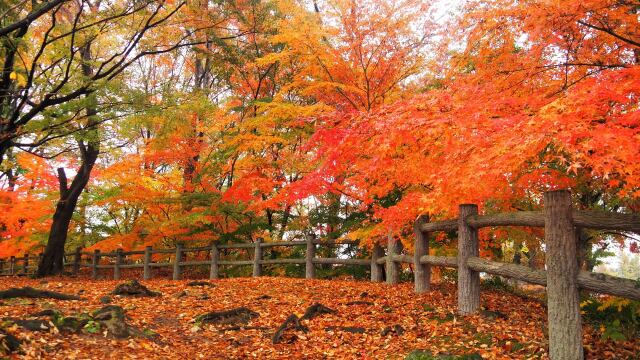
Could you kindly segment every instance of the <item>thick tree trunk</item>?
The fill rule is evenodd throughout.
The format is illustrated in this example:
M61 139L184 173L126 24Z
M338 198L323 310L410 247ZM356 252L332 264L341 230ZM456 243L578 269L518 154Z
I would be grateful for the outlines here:
M420 224L429 221L428 215L421 215L416 221L414 225L415 240L414 249L414 277L415 293L422 293L430 290L431 268L429 264L423 264L420 260L422 256L428 255L429 251L429 238L428 233L420 231Z
M63 256L70 222L78 200L82 192L86 186L90 178L90 173L95 163L99 150L90 145L87 149L81 166L70 187L67 189L67 183L66 176L62 168L58 169L58 174L60 182L60 198L57 204L46 247L38 267L37 276L41 277L58 274L63 271Z
M579 272L576 249L576 235L572 215L571 194L567 191L552 191L544 194L545 235L547 274L548 318L549 328L549 357L553 360L583 360L582 332L579 295L578 290L578 276Z
M400 274L401 268L400 263L393 261L393 256L401 253L402 249L402 244L399 239L394 239L391 233L388 236L387 248L386 271L386 280L387 284L394 285L399 283L400 279Z
M67 179L63 168L58 168L58 174L60 189L60 197L55 210L47 244L37 270L37 277L59 274L63 271L63 256L70 222L79 198L89 181L91 172L99 153L100 142L96 108L94 95L90 95L89 104L86 108L87 121L86 128L91 129L90 141L78 140L82 163L70 186L67 186ZM83 61L82 69L85 76L90 76L94 73L90 64L91 58L90 42L81 49Z
M467 261L472 256L479 257L478 230L472 228L466 224L465 219L469 216L477 215L478 209L476 205L469 204L459 206L458 235L458 313L462 315L467 315L472 314L478 311L480 307L480 282L479 273L469 268Z

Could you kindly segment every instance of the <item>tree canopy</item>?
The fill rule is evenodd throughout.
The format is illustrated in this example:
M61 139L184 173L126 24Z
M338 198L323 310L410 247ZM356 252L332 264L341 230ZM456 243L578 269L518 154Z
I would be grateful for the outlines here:
M210 1L48 0L39 3L11 0L0 3L0 257L45 249L54 258L53 248L128 249L189 243L271 241L290 240L309 232L325 238L357 238L368 246L389 236L411 239L413 222L422 213L434 220L454 216L460 203L476 203L484 213L539 209L544 190L571 188L576 208L631 213L640 212L640 30L637 4L621 1L465 1L443 13L442 3L419 0L317 0ZM539 230L482 231L482 250L499 257L528 256L532 264L543 252ZM583 232L584 266L595 267L595 259L613 240L637 250L637 240L628 234ZM448 235L435 239L446 253L451 247ZM54 260L45 271L59 271Z

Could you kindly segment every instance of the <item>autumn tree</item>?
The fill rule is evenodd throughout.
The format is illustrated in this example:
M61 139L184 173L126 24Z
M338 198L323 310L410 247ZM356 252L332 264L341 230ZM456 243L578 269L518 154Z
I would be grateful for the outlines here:
M41 146L51 140L68 136L93 137L85 142L78 140L78 148L82 155L82 166L68 189L63 169L59 174L61 195L51 232L49 244L39 271L40 276L61 271L61 255L66 237L66 230L78 197L86 185L91 170L99 152L99 134L90 132L95 126L107 120L96 117L102 106L112 106L107 103L96 103L96 93L138 59L145 56L167 52L185 45L184 38L170 45L141 41L161 26L185 4L167 7L164 2L129 3L121 2L105 6L85 1L73 2L61 2L30 10L19 4L8 9L8 13L16 18L25 17L8 26L3 39L3 55L2 138L0 146L2 160L11 147L34 152L46 157L56 156L41 152ZM92 54L92 44L99 44L109 37L107 29L118 29L125 42L114 48L104 47ZM23 14L37 13L38 17Z

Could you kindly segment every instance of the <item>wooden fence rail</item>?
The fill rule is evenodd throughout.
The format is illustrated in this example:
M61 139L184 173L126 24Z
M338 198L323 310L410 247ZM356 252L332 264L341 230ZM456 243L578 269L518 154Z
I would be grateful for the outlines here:
M262 276L262 265L285 264L305 264L305 278L314 279L316 264L334 264L370 266L371 281L395 284L399 282L402 264L412 264L416 293L429 292L432 266L458 268L458 312L463 315L477 313L480 308L480 273L486 273L515 279L547 287L549 334L549 355L552 360L583 359L582 335L578 291L580 289L640 300L640 282L607 275L579 270L576 247L576 227L640 233L640 215L571 210L571 194L567 191L552 191L544 194L544 211L528 211L483 215L479 215L477 206L470 204L460 205L458 218L432 222L425 215L418 217L414 225L415 239L413 254L403 253L402 244L389 235L385 250L378 244L374 244L367 259L331 258L316 258L316 246L354 245L358 242L318 241L308 234L304 241L292 241L265 243L260 240L250 244L215 244L205 247L186 248L180 245L173 249L154 249L149 246L142 250L125 252L121 250L105 253L96 250L92 253L82 252L80 248L64 256L65 263L76 275L81 267L90 267L93 278L97 278L101 269L113 269L113 279L120 279L121 269L142 267L144 280L152 277L152 267L172 267L172 279L180 279L183 268L189 266L210 266L209 279L217 279L220 275L220 266L253 266L252 276ZM545 227L546 270L536 270L520 265L497 262L479 258L478 229L498 226ZM429 256L429 237L435 231L458 231L458 257ZM22 275L35 270L40 256L25 255L18 258L0 259L0 275ZM305 246L305 258L263 259L263 250L267 248ZM252 260L220 260L220 251L226 249L252 249ZM174 254L172 261L152 263L152 254ZM185 260L185 254L207 252L210 258L203 260ZM126 263L126 257L133 255L143 255L134 263ZM109 264L101 264L101 258L112 259ZM83 256L92 261L83 263Z
M69 269L72 274L78 274L81 268L91 268L92 279L98 278L102 269L113 269L113 279L117 280L121 278L121 269L143 268L143 279L150 279L152 275L151 268L172 267L172 278L176 280L181 278L182 268L194 266L210 266L209 279L218 279L220 266L253 266L253 276L262 276L262 265L297 264L306 264L305 274L306 278L315 278L315 264L370 265L371 259L325 258L319 258L315 256L316 246L328 246L357 245L357 241L320 241L310 237L303 241L289 241L266 243L260 239L252 244L241 243L237 244L214 244L210 246L189 248L179 245L172 249L154 249L148 245L144 250L126 251L120 249L110 252L103 252L99 250L92 252L86 252L79 248L72 252L64 254L64 267ZM0 258L0 275L27 275L35 273L41 254L37 256L26 254L24 257L11 257L8 261ZM301 246L306 247L307 253L304 259L288 258L263 259L263 249L267 248ZM253 249L253 256L252 260L220 260L220 250L227 249ZM186 254L206 252L210 255L207 260L185 260ZM151 257L155 254L174 254L170 261L153 262ZM131 255L139 255L142 257L131 262ZM107 259L108 263L104 263L103 259ZM5 263L9 265L6 269Z

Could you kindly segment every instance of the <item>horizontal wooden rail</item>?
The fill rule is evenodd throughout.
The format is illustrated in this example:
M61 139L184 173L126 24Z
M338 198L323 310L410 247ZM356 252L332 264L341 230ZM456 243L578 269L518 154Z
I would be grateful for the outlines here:
M402 263L413 264L414 261L413 256L408 255L404 254L398 254L393 256L393 261L395 262Z
M140 263L138 264L119 264L118 266L121 268L143 268L144 266L145 265ZM115 264L114 265L115 267Z
M355 265L363 265L370 266L370 259L359 259L325 258L315 258L311 260L315 264L332 264Z
M601 230L611 230L626 231L640 233L640 214L626 214L606 212L574 210L572 213L574 224L579 227ZM545 227L545 221L543 211L520 211L518 212L503 213L484 215L475 215L466 217L465 222L471 227L476 229L485 227L508 226ZM457 229L457 219L450 219L446 220L431 222L425 222L420 225L420 230L424 232L445 231L452 231Z
M238 266L253 265L253 261L251 260L247 260L249 261L219 261L218 264L221 265L231 265Z
M182 266L195 266L210 265L211 261L209 260L202 260L200 261L182 261L179 263L181 267Z
M520 211L518 212L504 213L485 215L475 215L467 217L465 220L468 225L476 229L484 227L497 226L521 226L540 227L544 227L544 214L540 211Z
M256 246L252 243L239 243L235 244L226 244L218 245L216 246L220 249L232 249L249 248L253 248Z
M305 264L306 260L304 259L269 259L267 260L262 260L261 259L260 264L266 265L271 264Z
M627 214L592 211L587 211L573 210L573 219L576 226L595 229L606 230L613 230L634 232L640 234L640 214Z
M469 267L470 268L475 271L512 278L534 284L546 286L547 280L546 272L542 270L536 270L520 265L496 262L476 257L470 257L467 262Z
M429 255L425 255L420 258L420 263L424 264L428 264L433 266L437 266L453 268L458 268L457 257L433 256Z
M578 275L578 287L599 293L623 297L635 300L640 300L640 282L599 273L581 271ZM512 278L530 283L547 286L547 273L543 270L536 270L520 265L497 262L475 257L471 257L468 261L469 267L475 271Z
M452 231L457 229L457 219L451 219L449 220L445 220L432 222L428 222L422 223L419 230L423 232L446 231Z
M285 246L304 246L306 245L306 241L286 241L282 242L271 242L261 243L260 246L264 248L268 247Z

